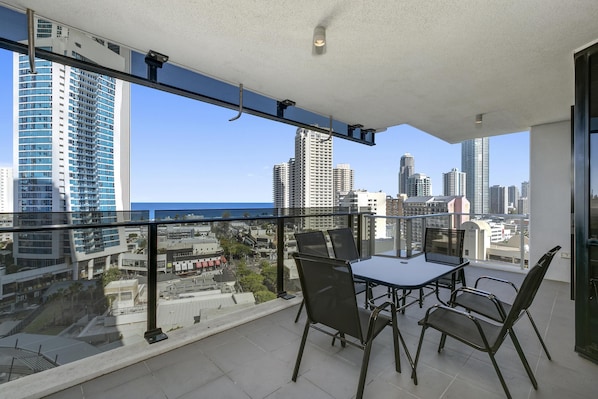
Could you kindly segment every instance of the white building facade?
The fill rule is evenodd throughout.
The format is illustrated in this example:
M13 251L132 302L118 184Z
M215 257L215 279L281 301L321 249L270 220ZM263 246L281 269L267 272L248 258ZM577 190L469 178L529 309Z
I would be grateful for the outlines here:
M290 199L291 190L290 187L290 170L288 161L273 166L273 206L278 209L283 208L289 208L291 204Z
M383 192L371 192L364 190L352 190L344 197L340 205L342 207L349 207L352 211L367 212L371 212L378 216L386 216L386 205L387 195ZM381 217L379 218L375 218L375 238L386 238L386 219Z
M443 195L448 196L466 196L466 174L463 172L459 172L457 168L453 168L450 172L443 173Z
M461 169L466 175L466 197L470 203L472 213L479 214L487 214L489 207L489 140L487 136L483 138L473 139L462 142L462 162Z
M422 173L415 173L407 179L407 196L409 197L430 196L432 192L432 185L430 177Z
M119 220L116 212L130 208L130 161L129 153L130 85L114 78L40 59L35 60L36 73L31 73L28 56L15 53L13 57L13 100L15 105L13 109L14 211L30 214L44 212L69 212L69 222L83 224L89 221L109 222ZM126 244L122 230L106 228L94 230L71 230L67 240L62 232L38 233L33 237L15 237L14 254L19 267L43 267L69 261L109 261L110 256L126 250ZM97 60L123 72L129 63L128 54L121 54L119 45L98 40L38 18L35 24L36 45L55 52L65 52L87 61ZM39 224L50 223L39 216L30 216Z
M354 189L354 170L350 168L350 164L338 164L336 168L333 169L333 179L334 201L334 206L337 207L341 204L341 198L348 194L352 190Z

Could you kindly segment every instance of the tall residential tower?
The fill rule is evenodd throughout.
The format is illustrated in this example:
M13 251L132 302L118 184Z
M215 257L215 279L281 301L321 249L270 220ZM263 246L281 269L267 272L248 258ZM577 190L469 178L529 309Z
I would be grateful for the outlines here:
M38 224L51 222L39 212L68 212L69 223L106 222L118 220L115 211L130 209L129 180L129 147L130 89L129 84L111 77L41 59L35 59L36 73L31 73L27 55L14 53L13 73L14 127L14 211L22 213L21 220L30 218ZM62 232L47 233L43 232L15 237L14 256L19 267L40 267L72 261L90 263L91 269L110 260L110 256L126 250L123 230L106 228L94 230L72 230L66 235ZM97 61L123 71L129 63L128 54L122 54L118 45L99 40L72 29L37 19L35 26L36 45L50 51L65 53L86 61Z
M333 145L331 140L328 135L306 129L299 128L296 134L295 141L294 192L293 207L298 208L329 208L333 207L333 190L332 151Z
M487 214L489 207L489 139L486 137L469 140L462 142L462 170L466 175L466 197L470 203L471 212L477 214Z
M398 182L399 194L407 194L407 184L409 177L415 173L414 161L414 157L409 153L405 153L401 158L400 163L400 169L398 178Z
M422 173L416 173L408 178L407 183L407 188L406 193L408 197L430 196L432 191L431 180L428 176Z
M340 206L342 198L350 192L354 187L354 171L351 169L349 164L338 164L336 168L333 169L333 182L334 202L334 206L336 207Z
M443 196L466 196L466 174L463 172L459 172L455 167L449 172L443 174Z

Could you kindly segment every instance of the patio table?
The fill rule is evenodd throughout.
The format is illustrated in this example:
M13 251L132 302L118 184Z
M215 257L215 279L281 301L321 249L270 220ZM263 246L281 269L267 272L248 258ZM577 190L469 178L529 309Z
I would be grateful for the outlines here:
M469 259L464 259L460 264L451 264L426 261L425 256L418 256L411 258L399 258L384 256L374 256L370 258L357 261L350 265L355 278L363 279L368 283L373 283L386 286L392 289L393 295L393 300L397 306L397 311L402 311L411 304L419 302L421 306L423 300L421 296L412 302L406 304L407 291L419 290L433 283L442 277L450 274L454 285L455 273L462 269L469 264ZM414 363L403 337L399 335L401 343L405 351L413 372L411 377L416 379ZM438 295L438 286L426 296L435 292L438 300L444 304ZM403 290L403 295L399 298L396 294L396 290ZM399 300L403 303L399 307Z
M405 293L409 291L421 289L432 284L442 277L449 275L454 279L455 273L469 264L469 259L464 259L460 264L451 264L427 261L424 256L419 256L411 258L396 258L384 256L374 256L370 258L356 262L351 265L354 277L364 280L369 283L373 283L386 286L393 289L393 297L397 290L401 290ZM402 311L411 304L419 302L421 307L422 297L410 303L406 303L406 298L408 294L404 294L401 298L394 297L393 299L397 305L397 309ZM438 289L436 288L425 296L435 293L439 301L445 304L438 296ZM402 301L402 305L398 304L399 299Z

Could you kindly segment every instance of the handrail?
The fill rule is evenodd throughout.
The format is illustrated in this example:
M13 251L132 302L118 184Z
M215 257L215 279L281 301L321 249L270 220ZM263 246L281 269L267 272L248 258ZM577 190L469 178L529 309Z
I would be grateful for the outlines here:
M204 223L267 220L275 220L278 227L277 232L277 242L284 245L278 245L276 268L277 272L277 296L285 298L292 297L286 293L284 285L284 253L285 231L284 227L288 220L321 217L348 217L347 225L353 224L352 218L356 216L371 215L371 212L352 212L342 208L308 208L286 209L265 208L275 210L270 214L264 214L247 217L204 217L200 215L189 216L182 219L152 220L133 220L110 222L93 222L76 224L72 223L55 223L47 225L0 227L0 233L26 233L42 231L48 231L81 230L126 227L147 227L148 291L147 330L144 335L145 339L151 344L168 338L157 324L157 315L158 289L157 285L158 225L182 225ZM4 213L0 214L0 220L9 221L10 216L14 217L17 223L37 218L42 219L47 217L50 221L57 220L51 218L66 218L78 222L78 218L99 220L103 217L107 218L128 217L138 215L149 211L96 211L92 212L40 212ZM358 228L362 227L359 222Z

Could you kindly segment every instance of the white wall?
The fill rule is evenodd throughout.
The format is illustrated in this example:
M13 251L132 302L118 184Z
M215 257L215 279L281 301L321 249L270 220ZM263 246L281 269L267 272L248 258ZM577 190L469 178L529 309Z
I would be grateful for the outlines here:
M553 260L546 275L547 279L570 282L571 260L568 256L572 251L570 243L571 221L570 207L571 189L570 173L571 169L571 148L570 120L560 122L531 127L530 134L530 267L546 252L557 244L562 247Z

